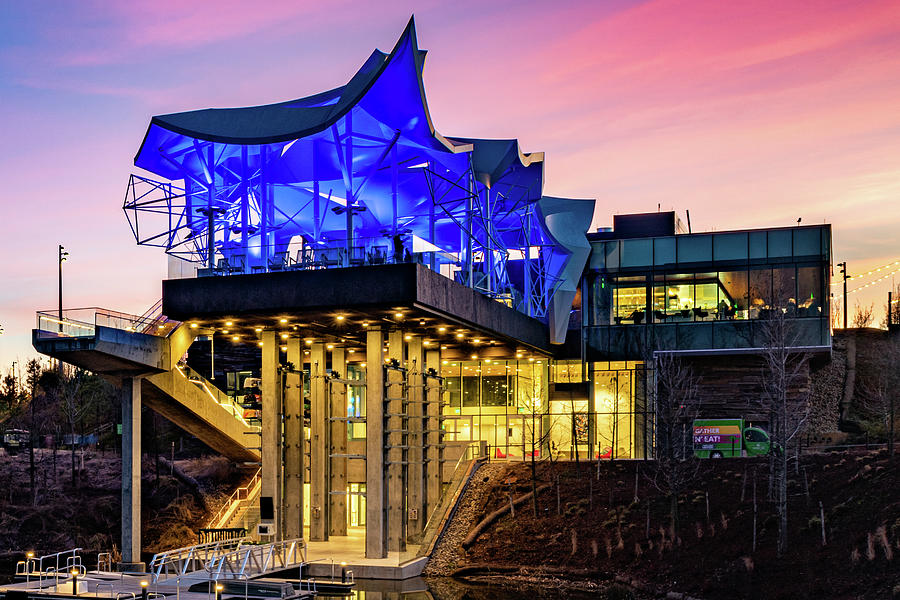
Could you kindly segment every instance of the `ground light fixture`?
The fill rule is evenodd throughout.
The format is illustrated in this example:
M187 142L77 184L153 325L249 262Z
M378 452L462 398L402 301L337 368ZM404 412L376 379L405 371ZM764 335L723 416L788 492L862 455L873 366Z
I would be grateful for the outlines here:
M221 600L222 598L222 593L224 589L224 585L216 583L215 588L215 600Z
M30 582L30 573L32 572L34 564L34 557L35 555L33 551L26 552L26 569L25 567L26 575L26 589L28 589Z
M149 588L148 590L149 583L147 580L143 580L140 582L141 588L141 596L142 600L148 600L149 594Z
M77 596L78 594L77 582L78 574L79 573L77 569L71 569L72 583L72 592L73 596Z

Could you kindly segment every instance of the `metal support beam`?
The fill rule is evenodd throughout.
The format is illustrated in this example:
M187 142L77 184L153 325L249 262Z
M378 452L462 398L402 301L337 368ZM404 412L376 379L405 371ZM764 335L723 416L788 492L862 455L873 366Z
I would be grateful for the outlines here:
M285 539L294 539L303 537L303 508L304 450L303 383L301 372L303 365L302 339L292 338L287 341L287 361L295 367L292 371L285 373L284 416L284 512L283 518Z
M311 345L310 364L310 518L309 537L310 541L326 541L328 537L328 500L326 474L327 451L326 446L327 405L326 392L327 388L326 357L325 343L317 342Z
M262 405L261 458L262 463L260 505L262 523L272 523L276 541L283 538L281 525L282 483L282 412L280 404L281 375L278 370L279 356L279 348L275 330L262 331L261 400ZM265 518L270 506L272 519Z
M347 512L344 494L335 492L346 492L348 459L344 456L347 452L347 422L332 420L328 426L330 430L328 451L330 455L329 514L329 535L347 535ZM347 385L332 378L330 386L330 417L346 417L348 413L347 406ZM342 378L347 378L346 349L337 346L332 352L331 368L333 373L337 373Z
M379 328L369 327L366 336L366 506L366 531L365 554L366 558L386 558L385 535L386 520L384 512L385 506L384 465L385 461L383 405L384 391L383 346L384 334Z

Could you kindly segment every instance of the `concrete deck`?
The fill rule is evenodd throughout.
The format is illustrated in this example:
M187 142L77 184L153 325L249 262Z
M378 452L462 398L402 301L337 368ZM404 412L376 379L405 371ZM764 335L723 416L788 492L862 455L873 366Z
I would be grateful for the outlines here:
M307 560L310 576L317 578L331 578L333 566L336 579L340 579L341 562L347 563L346 568L352 570L356 579L402 580L419 577L427 561L427 557L416 558L418 546L409 546L405 553L390 552L386 558L372 559L365 557L365 529L361 527L348 527L348 536L333 536L326 542L307 542Z

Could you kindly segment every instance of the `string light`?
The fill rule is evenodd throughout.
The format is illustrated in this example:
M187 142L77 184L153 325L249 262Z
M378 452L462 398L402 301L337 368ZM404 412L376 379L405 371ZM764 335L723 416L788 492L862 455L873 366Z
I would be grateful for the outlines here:
M861 279L882 271L884 269L899 265L900 265L900 259L892 262L870 270L864 273L849 277L847 281L852 280ZM833 286L842 285L843 281L835 281L830 284ZM897 269L891 272L894 273L900 271L900 269Z
M875 285L879 283L900 272L900 268L897 268L876 279L858 287L848 290L847 295L854 293ZM844 293L838 293L835 297L842 297Z

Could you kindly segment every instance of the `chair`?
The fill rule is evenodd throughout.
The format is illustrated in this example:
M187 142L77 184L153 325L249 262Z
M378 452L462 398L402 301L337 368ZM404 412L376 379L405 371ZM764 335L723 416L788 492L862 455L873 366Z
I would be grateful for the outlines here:
M694 307L693 310L693 314L699 319L703 319L708 317L709 316L709 312L704 310L703 309L698 307Z
M268 259L268 267L269 271L282 271L288 269L288 258L286 254L279 254L278 256L272 257Z
M230 268L229 262L227 258L222 257L218 259L214 272L219 275L223 274L227 274L229 272Z
M654 319L661 322L666 322L666 319L667 321L669 315L658 310L653 310Z
M228 261L228 274L237 273L244 273L244 255L236 255L232 256L230 261Z
M368 255L369 263L373 265L385 264L387 257L387 246L374 246Z
M349 262L350 266L363 266L366 261L366 251L364 246L353 246L351 250Z
M342 253L341 249L338 248L334 249L324 249L318 253L318 257L320 260L320 265L324 268L335 268L341 266L341 262Z

